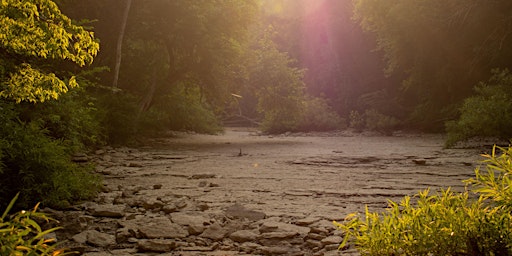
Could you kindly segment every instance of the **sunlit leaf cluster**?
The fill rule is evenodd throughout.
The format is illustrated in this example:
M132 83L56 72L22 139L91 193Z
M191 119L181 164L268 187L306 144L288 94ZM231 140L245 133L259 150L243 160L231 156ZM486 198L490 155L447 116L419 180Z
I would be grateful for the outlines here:
M9 255L20 256L24 255L35 256L65 255L64 250L56 249L55 239L44 237L60 228L57 227L45 230L44 231L38 223L38 221L48 222L53 220L41 212L37 212L39 204L36 205L32 210L28 211L23 210L10 216L9 213L18 197L18 194L15 197L4 211L0 219L0 255Z
M94 38L93 33L86 30L82 27L74 24L69 18L62 14L56 4L49 0L33 0L27 1L1 0L0 5L0 58L2 62L0 70L0 96L19 102L23 101L40 102L51 99L56 99L61 94L66 92L69 88L77 85L72 77L67 84L46 66L37 62L42 59L63 60L68 60L80 66L91 64L99 49L99 44Z
M97 53L98 49L98 43L94 38L92 32L86 31L83 27L72 24L71 20L60 12L56 4L49 0L32 0L28 1L6 0L2 0L0 7L0 46L9 52L25 56L30 56L43 58L62 59L68 59L76 63L81 66L92 63L94 57Z
M46 100L56 99L63 93L67 92L68 88L72 88L78 85L74 77L71 77L67 84L52 73L47 74L33 68L28 64L21 64L15 72L10 74L10 78L4 83L5 87L3 91L0 91L0 96L7 98L14 99L18 104L22 101L43 102Z

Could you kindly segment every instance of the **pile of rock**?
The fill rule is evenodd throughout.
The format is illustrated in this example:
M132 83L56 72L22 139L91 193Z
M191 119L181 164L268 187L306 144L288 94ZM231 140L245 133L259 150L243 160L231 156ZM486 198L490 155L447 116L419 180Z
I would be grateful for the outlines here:
M352 249L339 251L338 247L342 239L342 233L334 228L332 221L318 217L298 218L287 216L268 216L264 212L252 210L241 204L232 204L225 207L211 206L206 203L197 201L191 197L160 192L162 184L156 184L144 187L140 185L119 185L113 188L106 183L104 189L94 202L88 202L77 206L72 210L62 212L49 209L43 209L59 221L63 228L52 235L64 247L88 256L126 255L302 255L359 255ZM96 152L95 156L80 155L73 159L77 162L95 161L98 165L98 172L110 179L121 179L130 172L115 167L142 167L141 160L155 161L156 156L148 155L131 149L115 150L109 148ZM208 181L216 177L211 174L195 174L188 178L199 182L198 188L211 188L219 186ZM182 160L174 156L172 160Z
M64 228L56 234L58 240L66 247L85 255L93 256L108 255L152 255L156 254L179 255L339 255L338 246L343 238L341 232L335 229L331 221L313 217L294 220L288 217L268 217L265 213L249 209L237 203L223 210L214 211L190 198L177 197L172 200L159 198L146 198L135 195L126 198L126 194L133 194L133 188L118 193L119 197L113 198L111 203L85 203L74 211L60 212L45 209L62 222ZM357 254L352 250L344 250L343 255Z

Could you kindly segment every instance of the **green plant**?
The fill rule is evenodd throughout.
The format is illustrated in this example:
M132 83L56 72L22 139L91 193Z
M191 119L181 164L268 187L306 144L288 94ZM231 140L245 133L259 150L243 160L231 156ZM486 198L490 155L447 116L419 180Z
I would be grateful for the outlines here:
M357 111L354 110L350 112L349 119L349 127L354 129L358 132L362 131L364 129L365 125L364 115L361 114Z
M367 129L375 131L381 132L387 135L390 135L394 129L398 126L399 122L395 117L385 115L381 113L374 109L370 109L372 110L366 110L365 113L365 124Z
M511 207L512 191L509 176L512 172L512 149L499 148L503 154L496 154L495 149L491 155L486 155L487 172L482 173L477 167L475 171L476 177L465 182L473 185L472 191L480 195L478 199L471 199L468 191L461 193L455 193L448 189L433 195L427 190L418 193L414 198L416 202L412 203L411 197L404 197L400 203L389 201L389 207L384 213L372 213L367 208L364 218L356 214L350 214L343 223L333 222L338 228L345 231L345 237L339 248L346 246L349 241L353 242L362 255L510 255L512 251L512 220Z
M457 120L446 122L446 128L448 135L445 145L448 147L454 146L457 142L476 137L494 137L507 140L512 138L512 74L507 70L492 70L493 75L486 84L482 82L474 88L476 95L466 99L460 109L460 116Z
M498 207L502 207L512 212L512 181L510 177L512 174L512 147L507 147L507 148L495 146L490 154L484 154L485 160L482 162L486 164L486 170L482 172L479 167L475 169L475 177L466 181L467 183L472 185L476 188L472 189L483 197L483 198L492 200Z
M299 130L304 131L326 131L339 129L346 128L345 120L343 119L330 107L325 99L316 97L308 97L305 101L304 111L302 115L302 119L299 125Z
M0 161L2 165L0 173L0 198L12 198L19 190L23 194L17 202L17 206L26 208L36 202L41 202L46 205L58 208L67 206L74 201L92 198L99 189L100 181L99 177L91 173L90 167L79 165L71 162L70 156L71 152L66 143L48 136L48 131L42 127L40 122L33 122L25 123L15 118L16 111L11 104L1 105L3 109L0 119L3 124L0 129L0 135L2 139L0 143ZM5 206L6 201L0 202L0 206Z
M54 139L62 141L75 151L81 151L88 148L104 144L105 140L104 129L101 127L102 113L97 107L96 99L86 92L85 87L80 87L72 90L65 94L60 96L59 100L46 102L38 105L22 103L18 105L20 119L25 122L38 122L42 128L46 129L48 136ZM80 82L81 85L85 83Z
M30 211L21 211L11 216L8 215L18 197L18 193L11 201L2 215L0 219L0 255L25 255L29 256L42 255L40 256L51 255L53 256L66 254L63 249L57 249L57 245L53 239L47 239L45 236L59 229L59 227L43 230L35 220L40 220L48 222L52 220L43 213L37 211L39 204L38 204Z
M222 128L218 119L211 107L202 99L200 89L196 86L191 85L179 84L164 98L164 102L159 106L161 113L166 115L167 127L174 130L186 130L209 134L214 134L222 131Z

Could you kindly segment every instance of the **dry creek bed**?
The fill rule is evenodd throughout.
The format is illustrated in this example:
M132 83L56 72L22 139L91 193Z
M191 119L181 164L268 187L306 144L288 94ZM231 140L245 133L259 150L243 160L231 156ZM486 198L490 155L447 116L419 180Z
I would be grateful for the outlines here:
M397 133L392 136L343 132L306 134L286 134L278 136L261 135L249 128L228 128L223 135L204 135L181 133L171 137L152 141L149 146L138 148L105 148L78 159L97 162L97 170L104 178L104 189L93 202L83 203L63 212L45 209L59 219L64 229L53 235L64 245L88 256L135 255L358 255L354 248L336 249L344 234L333 227L332 220L341 221L348 213L363 212L366 204L373 211L382 211L387 205L387 199L397 200L427 188L434 190L449 187L457 191L465 190L463 181L473 176L475 167L479 164L481 149L443 149L443 135Z

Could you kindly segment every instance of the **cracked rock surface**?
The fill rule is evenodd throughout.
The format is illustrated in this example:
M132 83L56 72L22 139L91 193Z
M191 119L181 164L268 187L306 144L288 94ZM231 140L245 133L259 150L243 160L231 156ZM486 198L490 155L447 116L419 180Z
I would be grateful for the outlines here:
M63 229L55 234L62 245L90 256L119 255L359 255L354 248L337 249L344 233L334 228L332 220L342 221L348 213L363 212L366 204L373 211L382 211L387 205L387 199L397 200L427 188L451 187L455 191L464 189L463 180L473 177L475 168L481 158L477 149L443 149L442 135L397 134L387 137L369 134L334 133L288 134L277 136L266 136L245 128L230 128L222 135L176 134L172 137L156 140L141 148L106 148L89 155L88 160L97 162L97 172L104 176L104 189L94 201L81 204L70 210L62 212L46 209L62 222Z

